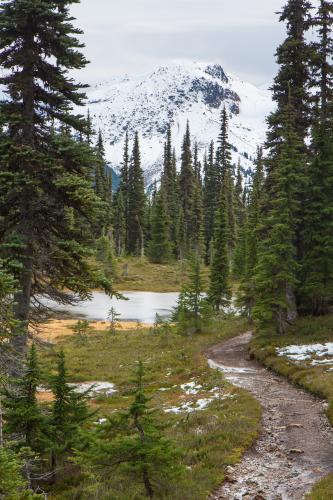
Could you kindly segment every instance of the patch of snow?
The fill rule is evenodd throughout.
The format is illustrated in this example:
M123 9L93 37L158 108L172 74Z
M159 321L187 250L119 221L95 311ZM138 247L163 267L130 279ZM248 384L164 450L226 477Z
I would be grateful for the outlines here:
M189 403L185 403L178 407L173 407L165 409L165 413L171 413L178 414L184 412L191 413L195 411L195 409L192 405L194 404L191 402L187 402Z
M316 359L312 360L311 365L315 366L322 365L333 365L333 358L331 359L326 359L320 360Z
M170 391L170 388L160 388L159 391L162 392Z
M194 381L186 384L183 384L180 386L183 391L188 395L194 395L198 393L202 388L202 385L200 385L196 384Z
M292 345L282 348L277 348L276 351L279 356L283 356L287 358L292 361L305 361L309 360L314 356L320 357L327 356L333 356L333 343L329 343L321 344L317 344L301 345Z
M110 396L116 392L115 386L113 383L96 381L98 382L90 382L78 383L68 384L78 393L82 394L88 392L92 396L101 395Z
M194 402L187 402L177 407L173 407L163 410L167 413L174 413L176 414L184 412L191 413L197 411L202 411L206 409L214 400L224 400L230 398L230 399L234 398L234 394L225 393L227 394L214 393L208 398L201 398Z
M209 359L208 362L209 367L226 373L250 373L254 371L254 370L249 368L233 367L228 367L226 366Z
M198 410L202 410L206 409L213 400L212 398L208 398L204 399L205 398L197 400L196 405L196 409Z
M107 419L105 418L101 418L97 421L93 423L96 425L102 425L106 423L107 421Z

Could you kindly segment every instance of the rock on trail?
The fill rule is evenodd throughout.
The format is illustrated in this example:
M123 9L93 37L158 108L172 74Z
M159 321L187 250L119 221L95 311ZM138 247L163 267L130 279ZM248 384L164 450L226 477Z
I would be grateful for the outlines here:
M252 334L247 333L210 349L207 354L210 366L222 371L229 382L251 392L261 404L263 413L261 434L255 444L244 456L241 462L234 467L227 467L227 481L212 495L211 499L240 500L301 500L310 491L314 483L333 471L333 431L324 413L324 403L318 399L288 383L286 379L278 376L264 368L257 362L249 359L247 348Z

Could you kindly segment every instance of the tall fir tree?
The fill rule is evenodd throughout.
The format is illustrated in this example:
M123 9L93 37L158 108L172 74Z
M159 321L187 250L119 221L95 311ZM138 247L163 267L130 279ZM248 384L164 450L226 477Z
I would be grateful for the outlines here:
M303 234L305 245L305 250L302 263L301 284L299 295L301 311L317 315L328 314L333 303L333 166L332 127L333 123L332 115L333 107L333 66L332 62L333 50L333 4L325 0L321 0L320 4L312 23L317 30L318 40L312 44L313 48L311 66L314 107L313 112L315 118L312 128L312 143L311 147L312 159L309 172L309 180L305 212L306 225Z
M215 311L219 311L220 309L229 305L231 296L231 292L229 280L230 276L229 243L228 205L228 182L223 181L215 225L213 245L213 254L210 269L210 285L208 293L209 301Z
M276 104L276 109L268 118L269 129L266 144L268 154L265 162L267 174L265 184L270 191L271 173L275 166L279 162L280 150L283 145L282 131L285 109L291 97L295 116L295 131L303 145L304 154L308 153L307 139L309 127L311 123L309 83L310 82L309 63L311 50L307 38L307 34L312 6L309 0L288 0L280 15L280 22L286 23L287 33L286 38L277 50L276 58L279 66L279 70L272 87L273 99ZM305 155L301 177L303 185L296 195L299 197L297 220L296 234L297 260L301 260L304 253L304 246L303 235L305 223L304 218L306 200L303 195L308 181L308 160ZM267 196L266 201L267 209L270 201ZM290 95L289 88L292 92Z
M235 220L236 230L235 246L232 263L233 278L240 279L245 275L246 268L247 238L247 233L248 229L247 224L247 216L246 197L244 201L243 179L240 161L239 160L237 168L237 174L234 193Z
M173 248L172 248L174 256L178 256L177 225L180 204L179 199L179 194L176 161L176 155L172 147L172 140L171 127L169 124L168 128L164 152L163 172L162 175L161 182L165 196L167 214L169 219L169 232L170 238Z
M209 264L211 260L212 244L214 234L215 220L219 199L220 187L220 183L217 165L215 158L214 143L212 140L209 150L208 158L205 158L204 165L204 175L203 198L204 217L205 235L205 258L206 264Z
M120 171L120 182L119 189L122 194L122 198L124 206L125 224L126 231L125 244L127 250L128 248L128 239L129 217L129 170L130 164L129 141L129 137L128 132L126 132L124 146L123 159Z
M180 189L180 194L184 223L184 227L186 251L187 252L191 251L193 240L196 230L193 223L193 208L195 192L195 174L192 160L191 139L189 122L188 121L182 147L182 155L180 175L179 179Z
M245 246L246 254L244 260L245 267L239 289L238 297L238 301L248 318L252 320L252 313L256 298L255 287L255 272L258 262L258 247L260 239L260 233L259 229L261 221L264 190L264 173L263 150L258 146L255 164L255 170L253 176L251 188L249 194L249 199L246 208Z
M99 130L95 151L95 181L94 185L96 194L102 202L100 211L97 216L95 234L98 239L97 244L100 248L105 245L109 247L108 253L113 253L112 248L113 244L112 237L113 207L112 186L112 176L111 171L108 170L105 158L105 152L102 134ZM97 252L97 259L103 263L111 262L111 259L106 255L104 256Z
M285 107L289 101L289 88L292 89L292 101L295 111L295 130L301 141L305 141L310 123L310 114L308 89L309 77L309 64L308 66L310 52L308 43L306 39L306 33L309 27L309 20L312 7L308 0L288 0L282 10L280 17L280 22L286 23L287 29L287 36L283 43L278 47L276 55L279 71L272 86L273 98L277 106L276 111L271 114L268 119L269 131L267 140L270 150L270 155L274 162L274 157L278 152L279 145L281 142L281 138L279 134L279 126Z
M283 334L296 318L297 314L295 295L299 266L297 262L297 213L299 213L299 187L302 182L302 176L304 160L304 154L303 141L299 138L296 127L296 113L291 100L285 108L282 116L281 143L279 156L271 174L271 180L270 189L267 194L270 199L269 208L263 216L261 231L263 236L259 246L258 257L258 264L256 269L255 284L257 297L254 312L255 317L263 325L275 324L278 333Z
M115 195L114 203L113 207L114 217L114 231L115 249L117 256L124 256L126 253L127 229L126 222L126 208L122 189L119 189Z
M151 240L148 249L148 256L151 262L161 264L167 263L171 260L172 252L169 231L170 224L166 208L165 194L163 188L156 194L152 208L152 217Z
M128 249L129 253L138 256L143 256L145 247L146 213L146 198L145 193L143 171L141 165L141 161L139 139L138 133L136 133L134 143L132 156L129 169L129 180L128 184L129 188L128 195Z
M80 50L82 46L77 37L81 32L71 24L73 19L69 13L70 0L62 2L60 11L57 2L42 0L8 0L0 5L0 64L5 70L0 82L5 87L5 97L1 102L1 123L4 129L0 141L0 237L1 245L0 252L5 258L10 254L16 262L15 275L18 281L18 292L15 298L15 318L25 324L21 334L14 337L11 345L23 358L27 348L28 325L32 296L43 295L64 302L72 302L71 290L82 298L87 297L90 288L97 285L97 275L87 263L94 219L99 208L98 199L94 194L91 183L93 159L92 151L86 142L75 141L71 132L85 133L87 125L86 120L70 111L74 105L82 105L84 96L83 86L76 84L68 74L68 70L79 70L87 64ZM59 124L59 130L54 128L54 123ZM12 373L20 369L16 365Z
M231 260L236 240L236 230L235 207L235 192L232 160L231 145L229 142L228 119L228 115L225 106L221 115L221 129L219 139L219 144L217 152L217 163L220 182L220 186L224 185L224 189L226 190L227 200L227 212L228 234L228 243L229 259Z

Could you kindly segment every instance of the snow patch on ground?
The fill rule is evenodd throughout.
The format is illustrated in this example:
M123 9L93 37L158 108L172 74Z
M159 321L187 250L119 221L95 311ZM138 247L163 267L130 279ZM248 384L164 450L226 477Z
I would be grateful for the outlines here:
M93 423L96 425L102 425L106 423L107 421L107 419L105 418L101 418L97 421Z
M89 396L94 396L101 395L110 396L117 392L113 383L97 381L98 382L91 382L77 383L69 384L77 393L82 394L88 392Z
M229 367L225 366L214 361L210 359L209 358L208 363L209 367L226 373L249 373L255 371L249 368L231 367Z
M185 412L188 413L192 413L198 411L202 411L208 408L211 403L216 400L221 400L230 399L234 398L234 395L229 393L221 393L221 388L216 387L208 391L209 397L204 398L200 398L195 401L188 401L184 403L179 406L170 407L165 409L165 413L172 413L177 414ZM197 394L197 392L186 392L186 394L190 394L192 395ZM194 387L203 387L201 386L191 386L193 389L190 390L197 390ZM188 384L184 384L181 388L189 386Z
M197 384L193 381L186 384L184 384L180 386L183 391L188 395L194 395L198 393L202 388L202 385Z
M333 343L328 343L322 344L318 344L300 345L292 345L282 348L277 348L276 351L279 356L283 356L290 360L295 362L306 361L310 360L315 357L333 356ZM330 361L330 359L321 360L313 359L311 363L314 366L324 364L333 364L333 357Z

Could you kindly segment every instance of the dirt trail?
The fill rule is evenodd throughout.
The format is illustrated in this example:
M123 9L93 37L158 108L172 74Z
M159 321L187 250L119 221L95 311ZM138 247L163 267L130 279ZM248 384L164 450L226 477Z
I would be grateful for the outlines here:
M233 468L228 468L228 480L212 497L212 499L298 500L303 499L305 494L310 492L313 484L329 473L333 471L333 432L324 413L324 404L304 391L293 386L284 379L265 369L257 362L249 359L247 348L252 333L246 333L225 343L212 348L207 352L210 365L223 371L227 380L233 384L249 391L258 399L263 409L262 432L254 447L246 453L241 463Z

